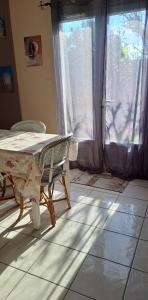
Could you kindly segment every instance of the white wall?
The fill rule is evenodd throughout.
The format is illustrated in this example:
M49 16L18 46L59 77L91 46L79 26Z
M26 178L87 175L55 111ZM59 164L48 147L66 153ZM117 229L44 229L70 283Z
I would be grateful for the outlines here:
M35 0L9 0L11 22L15 57L17 74L22 116L22 120L29 119L35 119L42 120L47 126L48 132L53 133L57 132L56 115L56 100L55 83L53 63L52 43L51 22L50 8L46 7L43 11L38 7L39 1ZM41 35L42 42L43 60L43 66L39 66L29 67L26 66L24 46L24 37L29 36L33 36L35 35Z

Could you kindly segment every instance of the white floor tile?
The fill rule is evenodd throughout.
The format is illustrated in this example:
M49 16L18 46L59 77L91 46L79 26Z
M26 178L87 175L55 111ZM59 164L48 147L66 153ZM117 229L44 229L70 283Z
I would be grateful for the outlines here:
M1 248L6 244L7 244L9 240L8 235L9 234L4 234L2 233L6 230L4 229L6 228L0 227L0 248Z
M16 284L20 282L20 281L23 277L24 276L24 272L20 271L8 266L1 263L0 264L0 299L2 300L6 299L9 294L13 289L16 285Z
M63 300L67 292L67 290L63 288L52 283L48 282L44 280L28 274L26 274L24 278L22 280L12 292L7 299L8 300L24 300L28 299L35 300L39 299L40 300Z
M85 296L83 296L77 293L70 291L69 291L64 300L89 300L91 299Z
M145 216L145 213L148 205L147 201L142 200L138 199L132 198L127 197L119 196L118 200L111 206L111 210L112 209L116 211L124 212L126 213L135 215L143 217Z
M103 208L110 208L113 203L114 202L115 202L118 196L118 193L112 194L108 192L107 193L105 192L99 191L101 190L96 191L93 190L89 195L79 199L80 202L95 206L99 206Z
M148 210L147 210L145 218L146 216L148 219Z
M139 236L142 225L143 220L141 217L130 215L124 213L116 212L112 212L111 216L108 218L104 227L105 229L110 230L115 232L132 236L138 238Z
M71 183L71 202L72 208L68 211L66 202L55 203L55 207L57 222L55 228L52 228L48 211L43 207L41 207L41 228L38 232L33 229L29 210L25 210L23 219L12 229L7 229L17 218L19 211L18 209L7 211L14 203L7 201L4 203L0 203L0 253L0 300L12 300L18 299L25 300L31 297L31 300L37 299L50 300L87 300L91 299L100 300L122 300L127 277L133 258L137 243L138 245L135 256L132 269L124 298L124 300L148 300L148 209L142 226L143 220L148 204L148 191L148 181L138 180L131 181L123 194L103 189L86 186L82 184ZM58 182L55 189L55 198L61 197L62 192L62 187ZM140 241L138 242L138 238L141 230ZM23 271L31 273L25 275ZM71 288L68 292L65 288ZM89 179L86 175L84 179Z
M58 202L54 203L55 213L57 219L61 217L67 212L67 214L76 204L77 206L77 202L75 202L71 201L71 208L69 211L69 208L67 206L67 202L65 201L60 201L62 202ZM46 212L49 216L49 212L47 211Z
M148 241L148 219L146 218L145 217L144 223L142 229L141 236L140 234L140 239L143 239Z
M138 186L134 186L128 185L124 191L122 195L125 196L126 196L139 199L148 200L148 189L144 187Z
M119 234L103 230L100 230L96 229L93 235L93 243L92 248L91 248L89 253L96 256L107 259L111 260L111 261L119 263L128 266L130 266L133 258L134 253L137 243L137 239Z
M34 231L34 236L41 238L48 241L63 245L64 246L72 248L78 250L82 251L87 252L89 251L91 246L92 246L92 236L94 231L94 227L93 227L69 220L59 219L57 222L55 227L50 230L46 230Z
M19 209L15 209L13 210L7 211L3 214L0 216L0 223L2 227L8 227L16 221L19 214Z
M79 188L81 189L74 190L76 191L71 191L70 197L71 199L71 201L80 201L84 198L86 197L90 194L91 190L85 189Z
M129 270L128 268L102 259L91 256L88 256L79 271L71 287L71 289L89 297L91 297L97 300L108 300L108 299L112 300L116 299L117 300L121 300L122 298Z
M135 256L134 260L133 265L134 268L139 270L141 271L148 272L148 242L146 241L140 240L138 244L138 245Z
M108 210L98 207L92 206L86 204L82 204L78 203L78 204L74 206L71 210L67 211L62 217L68 219L79 222L84 224L96 226L101 227L104 225L105 221L108 216L109 215Z
M125 294L124 300L147 300L148 298L148 274L136 270L132 270L130 275L129 280Z
M11 221L9 221L7 217L5 221L4 219L2 222L3 230L9 230L11 233L12 236L12 232L15 236L18 235L20 233L30 235L35 231L36 233L36 230L34 230L32 222L30 218L30 214L29 211L25 210L24 213L23 217L14 227L10 227L16 219L16 218L14 215L11 219ZM51 224L50 216L48 211L42 210L46 212L42 213L41 214L41 228L48 228L52 227Z
M17 211L12 211L10 215L5 215L5 216L1 222L1 226L7 228L11 226L16 222L19 215L19 209L15 210ZM17 226L23 226L28 225L26 224L31 223L30 215L31 209L24 209L23 217L22 218L16 225Z
M25 235L24 236L19 234L19 235L15 237L2 248L0 250L0 261L20 269L26 271L30 268L33 263L37 258L44 250L47 246L48 242L41 240L40 241L32 237Z
M47 247L34 264L29 271L31 273L47 280L51 281L64 287L69 287L84 260L87 254L79 252L75 250L68 249L68 248L50 243L49 243L48 247Z

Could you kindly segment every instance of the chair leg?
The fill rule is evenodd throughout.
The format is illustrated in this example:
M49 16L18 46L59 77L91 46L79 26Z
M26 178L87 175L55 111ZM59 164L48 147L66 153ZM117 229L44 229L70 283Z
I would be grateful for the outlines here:
M24 200L22 196L21 195L19 204L20 208L20 212L17 220L20 221L23 214L24 206Z
M3 181L2 194L2 198L4 198L6 190L6 179L5 177Z
M56 219L54 205L52 199L52 192L50 187L48 187L48 192L49 196L48 203L48 208L51 218L51 223L54 227L56 223Z
M48 198L47 196L44 192L44 187L41 187L40 192L40 202L42 205L42 199L44 199L44 201L43 205L45 204L47 207L50 215L51 221L51 223L54 227L56 223L56 221L55 212L53 203L52 198L52 190L49 186L48 188L48 192L49 196Z
M62 181L64 188L65 195L67 202L69 210L71 207L71 205L68 193L66 185L65 176L62 176Z
M18 217L16 221L9 227L12 228L21 220L23 214L24 206L24 200L22 196L20 198L19 204L20 208L20 212Z

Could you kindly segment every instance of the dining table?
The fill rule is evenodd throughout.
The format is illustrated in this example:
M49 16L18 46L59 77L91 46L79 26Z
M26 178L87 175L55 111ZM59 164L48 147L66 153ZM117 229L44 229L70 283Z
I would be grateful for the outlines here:
M0 129L0 173L5 173L12 176L15 186L16 197L22 196L25 200L29 198L32 202L32 218L33 227L38 230L40 227L40 189L41 179L43 171L39 165L39 161L40 155L43 149L48 145L52 144L60 139L62 135L42 133L26 132L7 130ZM67 187L69 194L69 162L68 159L65 163Z

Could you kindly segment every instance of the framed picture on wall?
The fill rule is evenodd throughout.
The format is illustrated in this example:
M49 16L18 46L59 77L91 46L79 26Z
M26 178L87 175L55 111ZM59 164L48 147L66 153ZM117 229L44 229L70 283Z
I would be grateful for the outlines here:
M7 35L6 32L6 27L5 18L1 16L0 17L0 38L2 38L6 36Z
M0 66L0 92L2 93L6 92L6 93L10 92L14 92L13 74L12 67L10 66Z
M41 36L39 35L37 36L25 37L24 40L25 53L26 59L26 64L28 67L35 66L41 66L43 64L42 57L42 49Z

